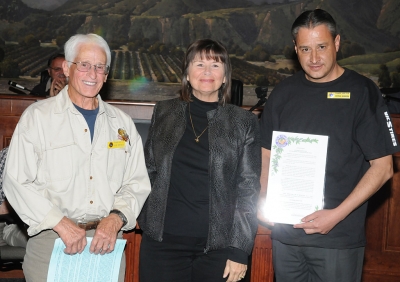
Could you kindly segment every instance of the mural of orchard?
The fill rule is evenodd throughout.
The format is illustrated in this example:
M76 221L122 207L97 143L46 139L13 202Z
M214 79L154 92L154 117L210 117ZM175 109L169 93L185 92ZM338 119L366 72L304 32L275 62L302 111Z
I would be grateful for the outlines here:
M241 80L245 86L244 105L253 105L257 100L254 90L255 86L268 85L270 90L287 76L292 74L299 68L294 54L290 30L292 22L304 10L322 8L330 12L336 20L341 38L341 46L338 56L339 63L343 66L357 71L371 78L381 87L400 87L400 1L396 0L183 0L52 0L45 1L26 0L0 0L0 93L12 93L19 92L7 86L8 81L12 80L30 89L39 82L40 72L46 69L48 57L63 50L63 44L72 34L93 32L103 36L112 48L112 62L108 81L101 93L108 99L121 99L143 101L155 101L176 96L180 81L183 54L188 44L198 38L211 38L219 40L227 46L233 67L233 78ZM29 93L25 90L18 93Z

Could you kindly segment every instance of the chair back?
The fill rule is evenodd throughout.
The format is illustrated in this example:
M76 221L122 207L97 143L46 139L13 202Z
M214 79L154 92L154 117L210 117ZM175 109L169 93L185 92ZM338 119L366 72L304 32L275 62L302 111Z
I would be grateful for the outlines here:
M381 88L380 91L390 113L393 114L400 114L400 88Z
M47 69L43 71L40 74L40 81L41 85L43 83L47 83L47 81L50 77L50 76Z
M230 103L238 106L242 106L243 100L243 82L239 80L235 79L232 79L231 90L231 101Z

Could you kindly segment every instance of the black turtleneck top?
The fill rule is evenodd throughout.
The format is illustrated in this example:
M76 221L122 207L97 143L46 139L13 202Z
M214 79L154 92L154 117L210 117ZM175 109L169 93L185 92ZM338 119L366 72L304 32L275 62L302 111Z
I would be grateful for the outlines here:
M172 162L170 187L169 189L165 219L164 232L167 236L163 236L166 240L168 235L202 238L205 243L208 235L209 209L209 177L208 173L209 165L209 151L208 128L199 138L199 142L195 142L196 136L199 136L208 125L207 112L218 108L218 102L205 102L198 99L192 95L192 100L186 108L186 128L183 136L176 148ZM191 124L190 116L192 117L193 125ZM196 133L195 135L193 131L193 126Z

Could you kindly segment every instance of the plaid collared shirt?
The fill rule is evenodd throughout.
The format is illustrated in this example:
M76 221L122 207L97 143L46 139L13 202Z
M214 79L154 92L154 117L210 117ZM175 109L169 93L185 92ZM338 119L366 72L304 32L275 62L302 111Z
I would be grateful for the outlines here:
M5 167L6 158L8 151L8 147L4 147L0 152L0 206L4 200L5 196L3 190L3 175Z

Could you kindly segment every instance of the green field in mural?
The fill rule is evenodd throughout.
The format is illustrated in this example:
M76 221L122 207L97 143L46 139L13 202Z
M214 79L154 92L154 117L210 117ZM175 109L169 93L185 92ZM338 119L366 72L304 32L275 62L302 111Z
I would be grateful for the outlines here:
M182 58L187 45L196 39L203 38L211 38L219 40L228 48L233 66L233 78L241 80L247 88L268 84L272 87L297 70L298 66L295 59L290 29L292 22L304 10L322 8L330 12L336 20L341 37L341 46L338 56L340 65L357 71L371 78L379 85L379 74L384 70L394 77L400 73L400 2L396 0L238 0L203 1L187 0L95 0L58 0L42 1L20 0L0 0L0 69L2 74L0 92L10 91L5 85L8 79L13 78L30 87L37 83L50 55L63 51L63 44L71 36L77 33L97 33L106 39L112 50L112 62L109 80L114 89L118 88L117 92L134 94L146 84L160 84L161 91L171 91L166 85L175 85L174 91L179 88ZM135 95L131 95L126 99L136 99ZM391 86L397 86L394 80ZM148 100L154 100L150 95Z

